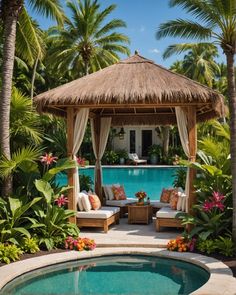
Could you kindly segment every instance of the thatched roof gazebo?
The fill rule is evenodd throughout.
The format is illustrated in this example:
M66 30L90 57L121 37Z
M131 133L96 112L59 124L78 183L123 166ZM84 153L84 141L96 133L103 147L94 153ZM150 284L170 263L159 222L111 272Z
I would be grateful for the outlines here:
M135 54L129 58L99 71L68 83L43 93L33 98L38 111L50 113L65 117L67 120L68 152L69 157L73 154L73 138L75 131L75 116L81 109L88 109L89 118L92 118L94 122L94 134L95 148L99 145L99 141L101 130L101 118L111 118L111 126L132 125L174 125L179 124L176 114L178 107L186 115L189 152L188 158L192 161L195 161L197 136L196 133L196 123L200 122L223 115L224 109L223 96L217 92L186 77L170 71L139 55ZM192 186L194 175L194 171L190 170L189 186L192 193L193 190ZM72 192L70 196L70 208L75 209L75 198ZM99 189L101 186L101 178L97 177L95 185L98 193L102 193ZM189 198L189 203L190 209L194 201L194 194L190 193ZM69 184L73 186L73 170L69 174Z

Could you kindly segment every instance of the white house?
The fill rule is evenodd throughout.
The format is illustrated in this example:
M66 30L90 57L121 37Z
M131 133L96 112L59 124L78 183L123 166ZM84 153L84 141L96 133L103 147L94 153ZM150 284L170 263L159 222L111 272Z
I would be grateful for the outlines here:
M129 153L137 153L139 157L146 158L148 157L148 149L151 145L156 144L161 144L161 139L160 139L156 130L156 126L123 126L125 127L119 126L121 127L116 127L116 129L118 136L115 137L113 143L113 149L115 150L124 149Z

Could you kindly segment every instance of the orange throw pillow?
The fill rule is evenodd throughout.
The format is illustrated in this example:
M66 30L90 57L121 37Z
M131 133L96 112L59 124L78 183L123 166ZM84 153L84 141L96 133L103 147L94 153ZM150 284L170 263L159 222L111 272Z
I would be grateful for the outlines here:
M123 186L117 187L113 186L112 189L114 195L114 199L117 200L126 200L126 196Z
M93 210L97 210L101 208L101 202L98 196L94 194L89 194L89 200L91 204Z
M171 194L170 201L170 205L171 209L176 210L177 210L177 205L179 196L178 195L178 191L174 190Z
M167 203L171 202L170 201L170 198L171 194L174 189L163 189L162 192L160 200L160 202Z

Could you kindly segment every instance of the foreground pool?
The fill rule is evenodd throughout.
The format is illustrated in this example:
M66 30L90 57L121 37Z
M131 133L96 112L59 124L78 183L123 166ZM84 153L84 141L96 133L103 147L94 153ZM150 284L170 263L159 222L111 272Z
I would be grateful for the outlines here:
M56 265L44 268L38 270L21 276L10 283L2 290L1 294L23 294L27 295L32 294L59 294L102 295L117 294L143 295L147 294L166 295L171 295L180 294L185 295L189 294L200 287L208 281L209 277L209 273L197 266L189 263L176 260L151 256L127 255L111 256L89 259Z

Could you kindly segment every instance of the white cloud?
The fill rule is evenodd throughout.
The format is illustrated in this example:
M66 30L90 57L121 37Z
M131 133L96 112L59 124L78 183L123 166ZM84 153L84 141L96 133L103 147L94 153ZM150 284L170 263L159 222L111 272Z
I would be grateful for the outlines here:
M149 52L152 53L159 54L160 52L161 51L156 48L153 49L150 49Z

